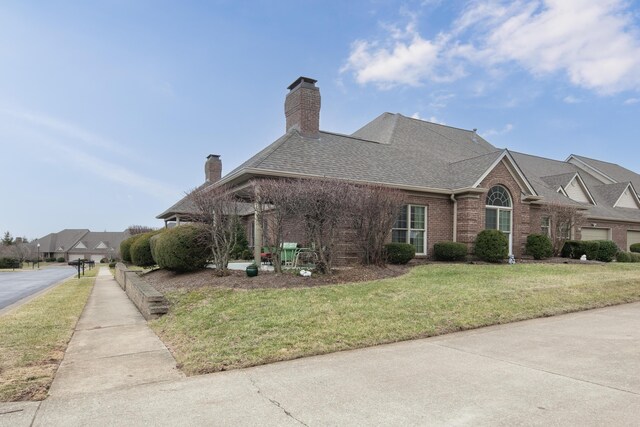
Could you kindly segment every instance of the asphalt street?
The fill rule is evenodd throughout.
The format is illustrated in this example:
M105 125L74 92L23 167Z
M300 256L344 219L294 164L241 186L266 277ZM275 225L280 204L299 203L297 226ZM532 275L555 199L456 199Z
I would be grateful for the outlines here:
M38 292L74 275L76 271L72 266L61 266L59 267L50 267L45 269L29 271L3 272L0 273L0 310L22 299Z

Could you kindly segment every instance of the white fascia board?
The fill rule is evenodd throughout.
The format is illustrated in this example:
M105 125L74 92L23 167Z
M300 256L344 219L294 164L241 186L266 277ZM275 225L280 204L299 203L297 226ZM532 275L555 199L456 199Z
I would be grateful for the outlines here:
M586 194L593 205L597 205L594 198L593 197L588 188L582 179L579 173L576 172L576 173L568 185L570 185L573 181L577 179L579 184L582 188L585 193Z
M527 190L532 195L537 196L537 192L533 188L507 149L505 149L502 153L492 164L480 177L474 184L472 187L477 188L480 184L489 174L503 159L507 158L511 165L517 176L513 176L519 184L522 190Z
M613 206L615 208L618 204L624 195L625 192L629 189L631 189L631 194L639 208L640 208L640 200L637 193L634 188L631 182L629 182L616 201Z
M592 170L593 171L597 174L605 178L611 182L607 182L601 179L598 180L604 183L604 184L617 183L617 181L609 176L598 169L590 165L584 161L578 158L574 155L572 153L565 161L565 162L570 163L571 160L574 160L578 162L587 168ZM595 178L598 179L598 177Z
M559 193L560 193L565 196L565 197L570 198L566 192L563 188L564 187L560 186L557 191Z

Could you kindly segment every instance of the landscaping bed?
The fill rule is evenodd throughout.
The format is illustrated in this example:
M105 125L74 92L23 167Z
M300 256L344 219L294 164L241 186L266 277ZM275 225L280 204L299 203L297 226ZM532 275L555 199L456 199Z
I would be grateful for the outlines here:
M171 277L174 282L165 294L170 303L169 314L149 323L172 351L181 369L188 375L199 374L256 365L295 358L431 336L462 330L631 302L640 301L640 266L631 264L520 264L514 265L431 264L416 267L400 277L351 284L269 289L225 289L220 286L177 286L180 276ZM164 273L156 272L159 280Z
M278 274L271 272L261 271L257 277L248 277L244 271L231 271L229 276L220 277L215 274L214 270L206 269L190 273L179 274L166 270L154 270L141 276L155 288L162 293L184 289L195 289L205 287L210 287L234 289L259 289L292 288L323 286L334 284L369 281L399 276L407 272L410 267L393 265L386 268L374 267L352 267L335 270L333 275L314 274L310 277L303 277L293 270Z

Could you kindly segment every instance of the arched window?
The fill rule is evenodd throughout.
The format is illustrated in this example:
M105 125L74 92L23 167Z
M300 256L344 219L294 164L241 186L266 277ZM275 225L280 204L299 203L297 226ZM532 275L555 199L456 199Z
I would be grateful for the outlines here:
M508 190L502 186L498 185L491 188L487 194L486 205L485 229L496 229L501 231L506 234L509 240L509 253L512 254L512 199Z

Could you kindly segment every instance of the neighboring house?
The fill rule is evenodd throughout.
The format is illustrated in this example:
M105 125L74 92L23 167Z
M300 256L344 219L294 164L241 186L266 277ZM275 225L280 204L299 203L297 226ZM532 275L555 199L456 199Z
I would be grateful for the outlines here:
M58 258L63 257L67 261L81 259L92 260L98 262L104 258L110 259L119 257L119 248L122 241L129 236L128 232L93 232L87 229L66 229L56 233L51 233L39 239L35 239L29 243L35 247L40 244L39 252L42 258Z
M399 114L384 113L349 136L319 129L320 93L315 80L301 77L291 85L285 101L286 133L274 142L222 178L220 156L209 156L205 165L206 181L200 188L212 185L227 185L241 190L252 179L261 177L286 178L320 177L346 180L351 182L383 184L407 192L408 204L392 233L392 240L414 244L418 255L431 257L434 243L445 241L459 241L471 247L478 233L487 228L499 229L508 236L511 253L521 257L528 234L548 232L550 225L543 208L546 204L555 203L574 206L586 213L587 221L583 226L569 232L574 239L610 239L623 249L640 240L640 175L617 165L572 154L565 162L496 148L473 130L465 130L406 117ZM188 216L190 205L186 197L158 216L169 226ZM260 224L255 223L249 230L250 242L259 247L261 242L253 237Z

